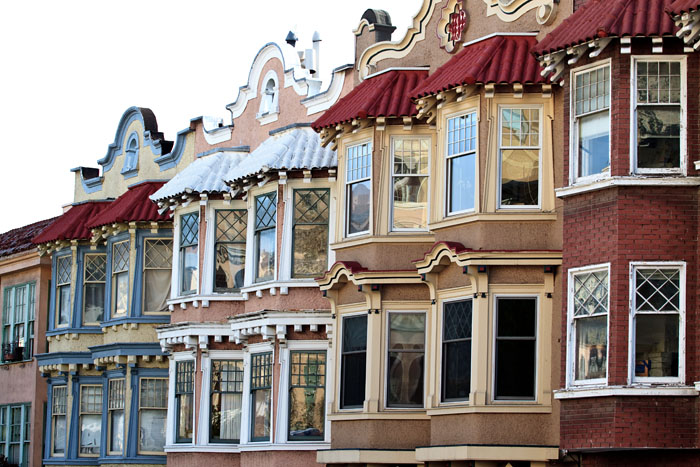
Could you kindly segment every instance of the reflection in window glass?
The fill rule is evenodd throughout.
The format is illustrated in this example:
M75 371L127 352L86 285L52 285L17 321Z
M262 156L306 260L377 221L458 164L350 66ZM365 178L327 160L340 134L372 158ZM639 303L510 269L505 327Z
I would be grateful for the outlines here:
M52 432L53 436L51 446L52 456L65 456L67 427L66 425L67 403L67 386L54 386L52 389Z
M576 163L576 177L583 177L603 172L609 172L610 159L609 150L610 118L610 66L605 66L577 73L575 77L574 117L577 128L578 140L577 148L578 156Z
M80 385L80 424L79 455L92 456L96 456L100 455L101 437L102 413L102 385Z
M503 108L501 112L500 177L500 206L537 206L539 202L539 171L540 149L540 109L525 109Z
M193 426L193 412L194 408L193 404L194 382L194 361L178 361L176 364L176 385L175 389L176 407L176 443L192 442Z
M476 156L477 124L476 111L447 120L447 157L448 189L447 214L450 214L473 210L475 206L476 174Z
M244 284L246 236L247 224L247 210L216 210L216 217L215 264L214 291L228 292L240 289Z
M496 336L495 395L496 399L527 400L533 400L535 396L536 352L536 316L537 302L535 298L505 298L501 297L497 299Z
M195 293L198 287L198 270L199 266L198 249L199 217L199 213L191 213L180 216L180 292L183 294Z
M276 235L277 199L276 192L271 192L255 197L256 204L255 237L256 281L260 282L274 279L276 255Z
M139 453L159 453L164 451L166 435L166 418L168 391L168 380L165 378L140 378L139 417Z
M119 455L123 453L124 443L124 428L125 383L125 379L115 379L109 381L108 402L109 443L109 453L112 455Z
M401 313L391 312L389 316L389 344L387 382L387 406L392 407L423 407L424 376L425 332L425 313Z
M326 352L304 352L292 351L290 355L291 363L289 402L289 439L301 441L310 440L320 440L324 438L325 411L324 407L325 397Z
M144 277L143 308L144 312L168 312L167 299L169 298L171 289L171 274L173 250L173 243L171 239L146 239L144 243Z
M129 288L128 286L129 274L129 243L125 241L113 244L112 257L112 316L122 316L127 313Z
M106 254L90 254L85 255L84 278L84 306L83 324L98 324L103 320L104 316L105 295L106 269Z
M252 354L251 357L251 440L254 441L270 441L272 377L272 353Z
M243 360L214 360L211 366L211 393L210 398L211 402L210 421L210 442L225 442L236 443L240 440L241 418L243 387Z
M341 408L362 408L365 398L367 332L367 315L343 317L342 354L341 369L342 373L341 390Z
M56 263L56 326L66 326L70 324L71 306L71 280L72 258L70 255L58 257Z
M574 361L575 369L575 380L579 381L606 378L607 372L607 338L608 290L608 271L603 269L598 271L577 273L572 275L574 291L573 316L575 339Z
M330 204L330 191L326 189L306 189L302 190L294 190L294 221L293 232L292 277L316 277L322 274L328 266L328 239Z
M371 202L370 195L371 158L372 154L372 143L365 143L353 146L347 148L346 179L346 210L347 214L346 229L348 235L357 234L369 231L369 218Z
M427 228L428 197L428 187L429 139L394 139L393 144L393 207L392 211L393 229L402 229L419 230Z
M469 399L471 371L471 346L472 324L472 300L449 302L444 304L443 314L442 383L442 401L463 400Z

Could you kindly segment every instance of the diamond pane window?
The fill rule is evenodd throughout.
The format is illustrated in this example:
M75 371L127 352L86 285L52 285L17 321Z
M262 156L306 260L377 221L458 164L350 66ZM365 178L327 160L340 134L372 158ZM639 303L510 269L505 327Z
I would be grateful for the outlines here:
M72 259L72 255L67 255L56 258L56 297L55 301L56 323L56 327L69 326L71 315L71 291Z
M247 210L216 210L215 271L214 285L215 291L229 292L240 289L244 285L245 273L246 234L247 228Z
M102 414L102 385L80 385L80 425L79 456L98 456L100 453L101 439Z
M584 177L609 171L610 157L610 65L587 70L575 74L574 85L575 108L572 117L574 121L573 125L577 141L572 153L577 153L574 162L575 178Z
M572 272L570 276L571 286L571 301L573 308L569 313L570 334L572 339L569 344L572 348L570 368L574 371L573 382L579 384L603 383L607 375L607 348L609 293L609 273L606 269L588 270Z
M166 418L168 391L168 380L165 378L140 378L139 411L139 440L138 451L140 454L163 453L166 436Z
M213 360L211 374L211 393L210 398L211 402L210 419L210 441L217 442L237 443L240 439L241 419L243 388L243 360Z
M125 316L128 310L129 294L129 241L122 241L114 244L112 248L112 317L118 317Z
M500 114L500 126L501 130L500 147L500 188L499 193L501 206L537 207L539 203L540 132L540 110L535 108L502 108Z
M193 427L194 405L193 397L194 389L194 361L178 361L176 364L175 388L176 410L176 443L192 442Z
M125 392L125 379L113 379L109 381L108 402L108 425L109 432L108 436L109 444L109 453L112 455L119 455L123 453L124 443L124 433L125 429L124 418Z
M328 265L328 244L330 205L330 191L326 189L306 189L302 190L294 190L294 218L292 264L292 277L317 277L325 271Z
M190 213L180 216L180 292L183 294L191 294L196 292L198 287L198 272L199 262L198 249L199 213Z
M289 441L319 440L324 438L325 412L324 408L325 399L326 352L308 352L290 351L291 366L289 398Z
M274 279L276 256L276 235L277 199L276 192L271 192L255 197L255 204L256 208L255 215L255 257L256 265L255 269L256 273L255 278L256 282L260 282Z
M634 325L634 358L635 378L653 379L658 377L660 382L680 378L682 333L684 316L684 269L680 267L659 267L640 265L633 265L634 273L634 297L633 301Z
M272 382L272 353L251 354L251 407L253 412L251 418L251 441L270 441L270 435Z
M358 144L347 148L346 156L346 210L347 214L346 221L346 234L349 235L363 233L369 231L369 220L371 200L370 199L370 186L372 147L371 143Z
M83 324L98 324L104 319L105 293L106 271L106 254L85 254L84 281Z
M146 313L160 313L168 311L167 300L169 298L171 289L171 274L173 250L173 243L171 239L145 239L144 242L143 311Z
M428 170L430 139L426 138L419 139L413 138L398 138L393 140L393 172L392 179L393 183L392 226L393 230L423 230L427 228L428 197Z
M472 307L472 300L462 300L464 301L449 302L445 303L443 309L443 334L442 357L442 401L468 400L470 390L471 368Z

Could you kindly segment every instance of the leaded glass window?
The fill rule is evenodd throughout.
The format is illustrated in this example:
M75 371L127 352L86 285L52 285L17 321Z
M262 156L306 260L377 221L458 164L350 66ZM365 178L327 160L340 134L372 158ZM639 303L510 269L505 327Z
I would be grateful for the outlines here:
M573 314L571 324L574 337L574 349L573 353L574 381L587 382L607 378L607 346L609 294L609 274L607 268L599 270L590 270L572 273L571 277L573 289Z
M270 435L272 382L272 353L251 354L251 441L270 441Z
M496 301L496 349L494 374L495 378L495 398L501 400L534 400L536 384L537 302L537 298L513 297L498 297Z
M610 65L600 67L586 70L575 74L574 83L574 109L572 113L576 135L576 146L572 152L576 152L575 167L575 178L584 177L609 171L610 157Z
M316 277L322 274L328 266L328 247L330 204L330 191L326 189L296 189L294 193L294 217L293 236L292 277Z
M162 453L164 450L166 435L167 401L168 397L168 380L165 378L140 378L139 411L139 441L138 452L142 454L158 453Z
M65 255L57 258L56 263L56 327L68 326L70 324L71 312L71 285L72 263L72 255Z
M52 431L51 456L63 457L65 456L67 433L66 417L67 413L67 386L52 386Z
M365 400L366 364L367 342L367 315L343 316L342 325L341 378L341 398L340 407L344 409L357 408L362 408Z
M198 249L199 221L199 213L191 213L180 216L180 293L187 294L195 293L198 288L198 270L199 266Z
M167 312L168 308L167 301L170 295L171 289L171 278L173 247L172 239L158 238L156 239L144 239L144 246L143 309L144 313L154 313Z
M86 254L84 258L85 263L84 268L84 283L83 324L90 325L98 325L104 318L105 293L106 271L106 254Z
M447 215L474 210L475 206L476 186L476 158L478 125L476 112L471 112L463 115L447 119L447 146L446 157L448 186L447 191Z
M464 300L452 302L446 302L443 307L443 333L442 356L442 401L449 401L468 400L470 391L471 371L472 308L472 300Z
M255 253L256 269L255 281L260 282L274 279L276 258L276 237L277 197L276 192L269 192L255 198Z
M290 357L289 423L289 441L322 440L324 437L325 413L325 393L326 355L325 351L320 352L298 351L291 351Z
M389 324L388 360L387 381L387 407L420 407L424 406L425 334L425 313L409 313L389 312Z
M346 156L346 210L347 214L346 221L346 234L350 235L368 232L371 201L370 196L371 190L372 142L347 147Z
M4 288L3 301L2 325L0 337L2 345L0 358L5 362L25 360L31 358L33 354L35 310L35 283L28 283Z
M114 244L112 248L112 317L121 317L127 314L129 298L129 257L130 253L128 240Z
M80 411L79 415L80 419L79 456L96 456L100 455L101 437L102 413L102 393L103 389L102 385L80 385Z
M684 279L683 268L678 266L657 266L633 265L633 286L634 354L635 378L679 378L681 361L681 331L684 315Z
M244 284L247 228L247 210L216 210L216 225L214 287L214 291L228 292L240 289Z
M540 139L540 110L536 108L502 108L500 112L500 167L500 188L499 192L500 206L505 207L515 206L522 207L537 207L539 203Z
M210 442L238 443L240 439L243 386L243 360L212 360L211 365L211 390L210 399L211 403L210 420L210 433Z
M110 455L122 455L124 448L124 438L125 430L124 417L125 395L125 379L110 379L108 387L108 425L109 430L108 434L109 446L108 450Z
M392 150L393 154L392 174L393 192L392 217L392 229L397 230L423 230L427 229L428 203L428 189L429 158L430 138L395 138L393 142Z
M192 442L194 407L194 361L189 360L176 362L175 394L176 402L176 442L181 443Z
M682 89L683 83L682 77L683 69L682 62L677 60L635 60L636 90L633 98L636 112L636 170L650 172L661 170L679 170L681 166Z

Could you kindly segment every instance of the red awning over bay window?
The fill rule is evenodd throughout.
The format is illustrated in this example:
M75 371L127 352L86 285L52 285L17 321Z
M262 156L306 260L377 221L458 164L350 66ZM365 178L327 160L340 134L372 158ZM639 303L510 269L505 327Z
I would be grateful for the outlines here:
M105 209L95 215L87 221L87 228L93 228L115 223L141 222L156 221L170 221L168 213L159 214L157 205L148 198L163 186L165 182L145 182L131 187Z

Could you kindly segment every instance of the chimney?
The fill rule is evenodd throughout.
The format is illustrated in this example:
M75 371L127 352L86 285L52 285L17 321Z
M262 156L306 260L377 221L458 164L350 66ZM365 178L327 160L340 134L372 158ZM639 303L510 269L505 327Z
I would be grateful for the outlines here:
M389 13L383 10L375 9L367 9L364 13L361 19L367 21L371 26L370 30L373 30L374 34L374 42L390 41L392 34L396 28L392 25Z

